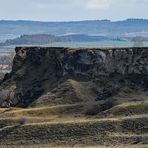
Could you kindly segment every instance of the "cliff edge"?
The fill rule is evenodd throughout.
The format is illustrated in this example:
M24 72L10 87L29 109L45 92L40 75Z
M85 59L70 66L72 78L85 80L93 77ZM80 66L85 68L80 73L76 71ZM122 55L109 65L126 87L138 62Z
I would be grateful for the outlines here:
M0 107L27 107L31 106L34 107L44 105L63 104L67 104L91 101L98 101L107 99L112 97L116 95L125 88L131 89L133 91L142 89L147 91L148 87L148 48L123 48L101 49L74 49L50 47L19 47L15 48L16 54L14 58L13 65L11 73L5 75L3 80L0 85Z

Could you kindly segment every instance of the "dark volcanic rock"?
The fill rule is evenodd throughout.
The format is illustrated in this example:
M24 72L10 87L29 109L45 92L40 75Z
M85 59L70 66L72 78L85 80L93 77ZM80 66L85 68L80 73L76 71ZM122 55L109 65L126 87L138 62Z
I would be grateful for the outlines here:
M12 72L6 75L4 79L0 85L0 106L3 107L17 106L26 107L30 105L36 100L41 97L55 89L60 84L61 84L67 80L70 79L87 82L99 79L105 83L103 85L101 81L100 83L95 85L95 95L97 94L96 101L107 98L111 96L117 92L123 85L127 85L132 88L136 88L138 86L148 88L148 48L140 48L98 49L73 49L50 47L16 47L16 55L14 59L13 64ZM112 84L109 84L111 80ZM93 82L96 83L96 81Z

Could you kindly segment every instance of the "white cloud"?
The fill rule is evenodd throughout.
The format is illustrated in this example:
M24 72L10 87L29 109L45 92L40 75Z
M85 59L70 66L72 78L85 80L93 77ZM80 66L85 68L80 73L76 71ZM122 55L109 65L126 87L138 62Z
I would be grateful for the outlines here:
M25 19L34 20L59 21L76 20L97 19L104 19L119 20L129 18L148 18L147 8L148 4L148 0L0 0L0 19Z
M105 9L110 7L110 4L111 0L88 0L86 4L86 7L90 9Z

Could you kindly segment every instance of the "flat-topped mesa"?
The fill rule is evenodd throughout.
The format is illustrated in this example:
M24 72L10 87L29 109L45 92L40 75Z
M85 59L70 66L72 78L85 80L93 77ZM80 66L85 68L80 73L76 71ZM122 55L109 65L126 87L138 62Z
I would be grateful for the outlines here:
M78 75L87 76L91 78L96 76L105 75L109 75L113 73L117 73L125 75L128 74L148 74L148 48L122 48L116 49L118 48L106 49L77 49L59 48L49 47L51 48L45 47L27 47L23 48L20 47L16 48L16 55L14 60L13 69L14 73L16 69L23 64L25 67L25 63L27 63L33 67L37 70L37 68L41 69L47 66L48 67L52 65L53 66L54 65L54 73L57 73L56 70L60 71L61 76L67 75L76 76ZM53 67L50 67L50 69L53 68Z
M16 55L13 62L12 72L6 75L3 81L0 86L0 106L4 107L9 106L28 106L32 102L40 97L44 93L46 93L56 87L60 83L67 79L72 79L83 80L87 81L102 76L109 76L113 74L128 75L134 74L141 75L148 75L148 48L123 48L101 49L74 49L55 47L16 47Z

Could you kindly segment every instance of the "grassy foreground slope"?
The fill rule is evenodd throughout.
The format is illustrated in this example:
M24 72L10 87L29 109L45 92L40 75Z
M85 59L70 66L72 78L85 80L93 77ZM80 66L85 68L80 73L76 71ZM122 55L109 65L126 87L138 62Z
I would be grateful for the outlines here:
M105 110L100 113L96 113L96 106L94 109L93 102L89 101L85 103L78 103L63 105L44 106L40 107L23 109L21 108L6 108L0 109L0 143L2 146L7 145L22 146L27 147L40 147L59 147L57 146L66 147L98 147L98 145L103 146L114 147L134 145L134 147L147 144L148 140L148 104L147 99L140 101L133 101L125 103L121 102L119 105L115 105L109 109ZM129 99L133 99L134 95L129 95ZM95 113L92 115L88 114L88 112ZM93 108L91 109L87 107Z

